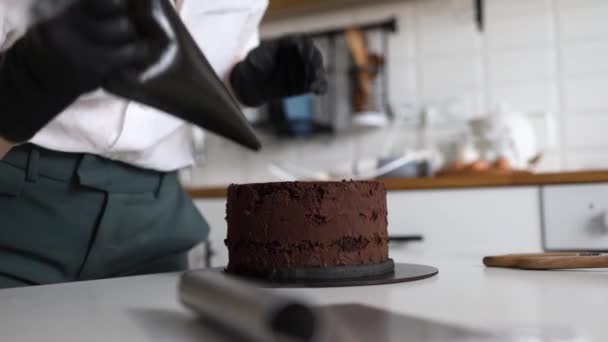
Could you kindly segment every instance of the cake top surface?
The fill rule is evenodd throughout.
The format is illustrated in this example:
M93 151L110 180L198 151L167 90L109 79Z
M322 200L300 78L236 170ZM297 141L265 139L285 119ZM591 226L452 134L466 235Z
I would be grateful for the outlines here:
M303 181L281 182L253 183L235 184L231 184L229 188L242 187L271 187L275 188L292 187L309 187L326 186L330 187L335 186L350 186L360 184L373 185L380 186L384 189L384 183L379 181L362 181L344 180L342 181Z

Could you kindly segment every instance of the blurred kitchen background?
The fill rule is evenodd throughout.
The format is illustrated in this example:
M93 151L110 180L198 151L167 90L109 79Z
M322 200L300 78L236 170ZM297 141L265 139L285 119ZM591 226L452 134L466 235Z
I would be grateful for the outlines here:
M271 0L268 14L262 26L262 37L269 38L289 33L311 33L323 52L330 77L330 92L321 98L305 96L278 102L259 110L248 109L247 114L263 136L264 150L260 153L252 153L210 134L197 142L201 152L200 165L183 173L183 181L190 186L224 185L234 183L299 179L324 179L425 176L437 173L503 173L510 170L553 171L608 168L608 93L608 2L599 0L407 0L400 1L330 0L321 1Z

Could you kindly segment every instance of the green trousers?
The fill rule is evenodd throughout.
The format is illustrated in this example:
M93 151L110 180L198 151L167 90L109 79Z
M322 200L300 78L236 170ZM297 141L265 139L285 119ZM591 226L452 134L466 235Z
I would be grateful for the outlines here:
M208 236L208 225L180 185L176 173L162 173L144 170L91 155L54 152L31 145L25 145L12 150L0 163L0 288L45 284L182 270L187 267L187 251Z

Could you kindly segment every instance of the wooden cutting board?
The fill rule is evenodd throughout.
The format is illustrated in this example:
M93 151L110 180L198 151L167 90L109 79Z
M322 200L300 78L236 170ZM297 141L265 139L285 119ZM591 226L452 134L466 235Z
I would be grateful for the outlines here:
M498 256L489 256L482 259L485 266L492 267L514 268L533 270L567 269L596 268L608 268L608 255L596 253L540 253L536 254L510 254Z

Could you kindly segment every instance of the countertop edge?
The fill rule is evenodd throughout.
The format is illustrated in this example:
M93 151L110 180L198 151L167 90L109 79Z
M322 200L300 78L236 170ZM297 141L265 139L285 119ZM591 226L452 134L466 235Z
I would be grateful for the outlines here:
M568 184L578 184L599 183L608 182L608 170L600 170L596 171L586 171L532 174L519 173L515 174L491 175L481 174L478 176L448 176L412 179L382 179L388 191L431 190L504 187L534 186ZM227 186L218 186L216 187L186 187L187 191L193 199L217 198L226 198Z

